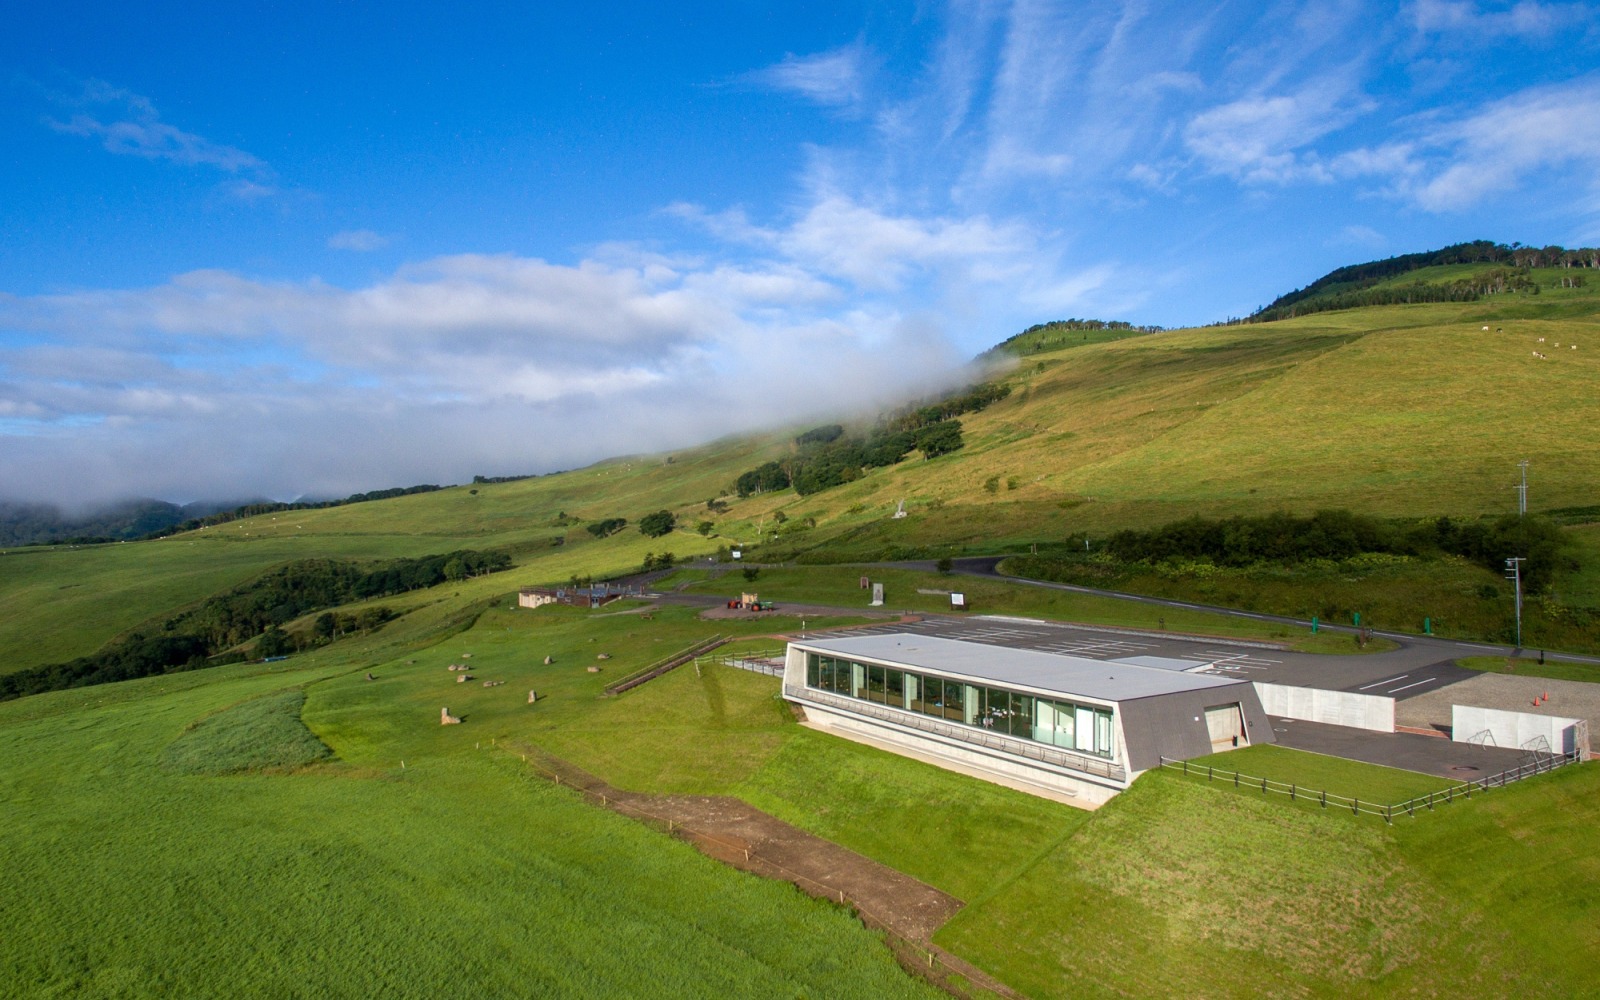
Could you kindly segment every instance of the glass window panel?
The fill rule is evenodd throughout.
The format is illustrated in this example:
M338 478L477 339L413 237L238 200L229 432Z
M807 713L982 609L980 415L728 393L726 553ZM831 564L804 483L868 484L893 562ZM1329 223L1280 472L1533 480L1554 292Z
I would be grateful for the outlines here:
M1044 743L1052 743L1054 738L1053 728L1054 720L1054 712L1053 703L1044 699L1035 699L1034 718L1029 738Z
M810 688L820 688L820 657L814 653L806 653L807 672L806 683Z
M1111 756L1113 752L1112 741L1112 713L1107 710L1097 710L1096 715L1096 752L1106 756Z
M896 707L904 708L906 704L906 676L903 671L892 669L886 669L884 678L885 700L886 704Z
M869 665L867 672L867 699L879 703L884 703L884 680L885 668L879 665Z
M1034 704L1034 698L1026 695L1014 694L1012 700L1012 714L1010 731L1012 735L1026 739L1032 739Z
M922 713L927 711L924 697L926 688L921 676L907 671L904 675L904 680L906 695L906 705L910 710Z
M1068 703L1056 702L1054 706L1055 714L1055 744L1060 747L1071 749L1075 747L1075 715L1074 706Z
M850 665L851 677L850 694L854 697L863 699L867 698L866 683L867 683L865 665L851 661Z
M1094 752L1095 735L1094 730L1094 720L1095 714L1092 708L1081 706L1075 706L1075 741L1074 748L1079 751Z
M943 683L943 714L947 719L958 722L968 722L965 709L965 684L948 680Z

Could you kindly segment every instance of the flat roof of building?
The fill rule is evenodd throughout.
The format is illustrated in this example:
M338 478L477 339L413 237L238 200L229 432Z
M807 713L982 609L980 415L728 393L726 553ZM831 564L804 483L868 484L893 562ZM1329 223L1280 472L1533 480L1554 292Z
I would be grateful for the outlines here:
M1114 702L1249 683L1236 678L1188 673L1163 668L942 638L918 633L904 632L795 641L795 646L825 654L884 662L904 668L1004 686L1018 686L1066 696L1074 695Z

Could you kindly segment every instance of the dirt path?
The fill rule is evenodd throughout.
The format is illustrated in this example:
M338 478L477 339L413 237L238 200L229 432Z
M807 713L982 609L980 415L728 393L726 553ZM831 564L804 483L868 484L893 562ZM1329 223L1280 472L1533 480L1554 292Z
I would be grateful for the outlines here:
M965 905L959 899L839 845L799 829L734 798L713 796L673 796L620 791L569 763L528 745L514 747L539 774L578 790L595 803L689 841L708 856L745 871L794 884L809 894L852 907L866 925L886 932L886 941L906 969L958 996L975 995L962 983L1014 1000L1024 1000L1023 996L969 963L931 943L932 934Z

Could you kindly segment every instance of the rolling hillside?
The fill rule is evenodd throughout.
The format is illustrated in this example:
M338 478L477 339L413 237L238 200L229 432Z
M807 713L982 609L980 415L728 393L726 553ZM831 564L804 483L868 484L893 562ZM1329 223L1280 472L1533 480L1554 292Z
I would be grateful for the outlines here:
M1010 550L1181 518L1340 507L1378 516L1473 518L1513 510L1517 460L1530 460L1531 508L1560 514L1584 559L1560 584L1568 602L1600 604L1595 386L1600 300L1539 271L1541 294L1315 313L1290 320L1172 331L1037 332L1017 342L1007 397L962 418L965 447L930 461L918 455L806 497L786 488L740 499L731 489L740 473L793 454L802 427L513 482L476 484L345 506L262 514L152 541L0 551L0 672L60 662L133 635L162 636L183 612L299 559L378 561L471 549L505 552L516 567L342 606L346 615L381 602L398 617L273 662L237 663L0 702L0 801L18 820L0 831L0 864L31 891L1 897L0 974L35 995L280 994L434 996L444 992L630 995L642 982L667 995L928 996L929 989L894 966L881 938L827 902L737 873L539 778L528 756L551 753L632 792L735 796L797 826L925 881L966 904L933 940L1030 995L1577 996L1593 991L1595 772L1588 764L1390 827L1155 773L1092 815L796 726L770 678L715 665L680 670L619 698L599 698L605 683L723 629L750 649L772 645L765 617L705 623L693 607L511 610L507 594L521 585L627 572L666 550L681 559L744 545L755 559L807 561ZM1383 563L1371 579L1332 567L1339 586L1503 606L1489 571L1460 561ZM1141 626L1123 602L983 579L969 589L987 611ZM760 572L763 595L840 605L859 598L854 569L807 565ZM1170 628L1285 640L1284 625L1168 610ZM899 596L937 585L932 572L874 570ZM668 581L715 592L738 585L701 564ZM665 508L680 527L661 539L637 531L641 518ZM460 658L496 685L460 684L444 665ZM1393 779L1361 764L1344 778L1363 791ZM1355 652L1348 636L1323 631L1321 651ZM587 525L618 517L628 525L601 539ZM282 623L307 635L317 611ZM440 727L442 703L466 723ZM905 606L938 607L933 591ZM1459 281L1459 263L1431 273Z
M1562 274L1531 271L1546 286L1541 295L1507 294L1477 302L1375 307L1274 322L1118 336L1026 355L1002 375L1014 388L1007 398L963 419L965 448L929 462L918 456L804 498L789 489L738 499L729 488L741 472L793 452L792 432L726 440L669 455L616 458L581 470L513 482L459 487L376 502L258 516L156 541L87 547L9 550L3 558L0 649L7 671L75 656L287 560L324 555L379 558L474 548L505 548L520 564L513 576L470 582L462 595L634 569L648 551L703 556L723 546L763 544L772 558L883 558L905 553L1015 550L1022 545L1203 514L1212 516L1339 507L1376 515L1468 517L1514 510L1516 461L1528 458L1534 511L1592 505L1600 467L1594 387L1600 384L1600 311L1596 288L1555 288ZM680 529L665 539L649 540L633 529L640 516L662 508L678 514ZM615 516L631 522L621 533L597 542L581 524ZM1456 281L1462 265L1433 270ZM889 517L903 499L909 517Z

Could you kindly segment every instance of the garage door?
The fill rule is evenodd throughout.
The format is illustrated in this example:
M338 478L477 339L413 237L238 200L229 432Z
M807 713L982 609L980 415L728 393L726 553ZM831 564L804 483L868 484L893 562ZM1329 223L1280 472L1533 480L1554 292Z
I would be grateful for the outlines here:
M1207 708L1205 715L1209 737L1214 750L1226 749L1236 745L1246 744L1242 722L1242 715L1239 704Z

